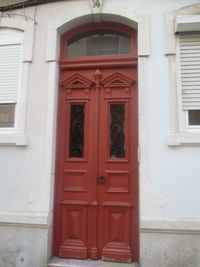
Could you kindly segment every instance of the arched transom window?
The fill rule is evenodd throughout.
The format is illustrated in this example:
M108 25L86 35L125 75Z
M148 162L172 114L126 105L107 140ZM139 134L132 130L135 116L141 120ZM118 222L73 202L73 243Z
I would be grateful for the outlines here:
M78 57L90 56L113 55L123 55L131 53L131 37L127 34L119 31L106 29L99 29L97 30L93 30L82 33L75 36L67 40L66 46L66 56L71 58Z

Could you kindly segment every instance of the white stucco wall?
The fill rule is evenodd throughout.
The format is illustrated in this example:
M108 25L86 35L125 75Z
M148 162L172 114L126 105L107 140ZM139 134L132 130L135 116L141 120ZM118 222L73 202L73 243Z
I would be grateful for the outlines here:
M145 114L147 125L146 129L147 159L146 174L148 181L143 184L147 194L142 190L141 199L144 207L141 211L142 216L163 215L169 217L200 217L200 207L195 205L198 198L199 179L200 171L198 165L199 147L182 147L172 148L167 145L166 138L170 131L170 117L171 101L169 94L170 81L168 60L164 53L166 39L164 15L165 12L174 10L199 1L142 1L127 1L123 2L124 9L133 6L133 11L149 15L150 43L150 54L146 61L146 95L148 106ZM30 68L30 75L28 91L26 122L26 133L28 137L28 145L24 147L9 147L5 146L0 148L0 155L2 166L2 172L4 179L1 179L0 209L4 211L49 211L49 203L50 181L49 175L51 171L45 152L52 148L52 139L47 148L45 142L49 129L47 108L49 108L48 97L49 92L48 87L48 64L45 60L47 47L46 40L48 34L47 28L50 23L66 17L70 14L70 18L75 18L84 13L91 14L90 1L84 1L69 1L39 6L37 9L33 53L33 58ZM102 13L106 10L114 10L122 5L121 1L103 1ZM35 7L25 9L25 16L34 17ZM150 208L153 197L159 206L156 215L156 203L154 209ZM14 13L24 14L23 10L15 10Z
M103 0L102 13L120 10L125 11L132 8L133 13L144 14L149 18L149 54L141 57L141 71L144 75L144 81L140 80L145 85L141 94L141 101L144 105L140 107L140 115L142 115L143 125L140 129L141 155L140 180L141 218L153 220L157 217L162 217L172 221L176 218L192 218L200 222L200 208L199 204L200 172L199 164L200 152L200 146L187 145L174 147L168 146L167 137L174 129L171 125L171 113L173 101L171 91L172 86L169 60L165 53L167 38L164 15L167 12L174 11L191 4L199 3L199 0L182 0L178 1L170 0L124 0ZM27 103L25 127L25 133L28 138L27 146L0 146L1 177L0 182L0 222L34 223L34 216L38 216L37 225L46 225L51 216L53 197L55 150L55 141L57 90L58 65L56 61L47 60L47 53L52 46L46 43L46 39L55 44L55 40L48 39L52 30L51 26L60 21L70 20L69 27L75 26L85 19L71 20L86 14L91 14L90 0L76 0L74 1L66 1L43 5L22 10L16 10L10 13L24 15L33 18L35 14L35 28L33 48L33 57L30 66L30 76L27 89ZM87 16L85 22L93 20L91 16ZM103 16L111 19L112 15Z

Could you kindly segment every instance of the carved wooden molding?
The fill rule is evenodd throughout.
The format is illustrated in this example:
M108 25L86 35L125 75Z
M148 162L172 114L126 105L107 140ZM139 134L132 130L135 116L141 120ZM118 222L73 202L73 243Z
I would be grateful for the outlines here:
M118 72L115 72L115 73L109 76L103 80L101 82L105 88L120 87L130 87L136 82L132 79L131 79L128 77Z
M137 58L133 56L121 55L115 55L117 56L112 57L114 56L98 57L100 56L92 57L79 58L75 58L69 59L71 58L65 59L60 61L59 66L60 66L60 70L77 69L77 68L82 69L87 69L89 65L91 68L96 68L98 64L98 68L112 68L113 66L118 67L136 67L137 65Z
M87 89L85 88L89 89L94 83L94 82L83 76L78 73L75 73L75 74L66 79L62 82L61 81L61 86L62 86L66 89L78 89L80 88Z

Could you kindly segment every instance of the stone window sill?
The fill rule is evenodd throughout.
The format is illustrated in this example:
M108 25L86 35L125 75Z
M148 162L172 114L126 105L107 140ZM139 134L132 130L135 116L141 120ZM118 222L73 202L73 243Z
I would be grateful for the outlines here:
M26 146L27 144L27 136L22 134L0 134L0 145L7 145L22 146Z
M190 145L200 145L200 133L178 133L176 134L171 134L167 136L167 142L168 146L173 146Z

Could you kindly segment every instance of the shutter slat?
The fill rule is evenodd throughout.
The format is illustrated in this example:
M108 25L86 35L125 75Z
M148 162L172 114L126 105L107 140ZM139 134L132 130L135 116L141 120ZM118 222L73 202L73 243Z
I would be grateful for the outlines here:
M194 57L195 58L199 56L199 53L195 53L187 52L185 53L181 53L181 57L182 59L186 58L190 58L192 62Z
M192 73L200 73L200 66L196 66L194 70L194 66L191 68L181 68L183 74L185 74L189 73L187 74Z
M194 98L192 97L200 98L200 94L199 93L193 94L194 93L189 93L184 95L188 96L186 97L188 98ZM195 99L193 99L193 100L194 100Z
M186 34L188 35L180 36L180 40L183 42L188 42L199 41L200 35L200 34Z
M198 49L198 45L197 47L188 47L184 49L181 49L180 53L182 54L186 54L191 53L193 55L194 54L198 54L200 51L200 46Z
M200 94L194 90L193 91L192 89L190 93L186 92L184 92L184 95L190 96L188 95L196 96L200 96Z
M180 68L182 92L182 99L183 109L187 110L194 109L200 109L200 34L190 34L188 35L180 36L180 64L181 68Z
M188 87L188 91L190 87L191 89L191 86L196 86L198 89L199 91L199 82L193 82L189 81L191 82L184 82L180 83L183 85L181 86L187 86Z
M21 50L21 46L22 45L18 44L11 45L0 45L0 103L4 103L15 102L17 101L17 96L19 84L20 68Z
M196 83L200 82L200 78L197 74L197 76L187 76L187 77L183 75L182 78L182 83L187 82L198 82Z
M187 64L189 63L192 64L198 64L196 63L200 64L200 59L197 57L193 57L189 58L185 57L181 57L181 63L182 61L184 65L184 61L186 65Z
M195 93L200 93L199 90L199 86L188 84L190 85L183 85L182 87L182 91L186 92L190 92L189 93L193 91L195 91Z
M200 42L196 41L198 42L190 42L184 43L183 41L181 48L179 49L183 50L185 49L189 49L193 47L194 47L194 49L200 45Z
M198 77L196 78L200 77L200 71L195 71L197 72L184 72L182 75L182 77L188 79L186 78L190 78L193 77L191 78Z

